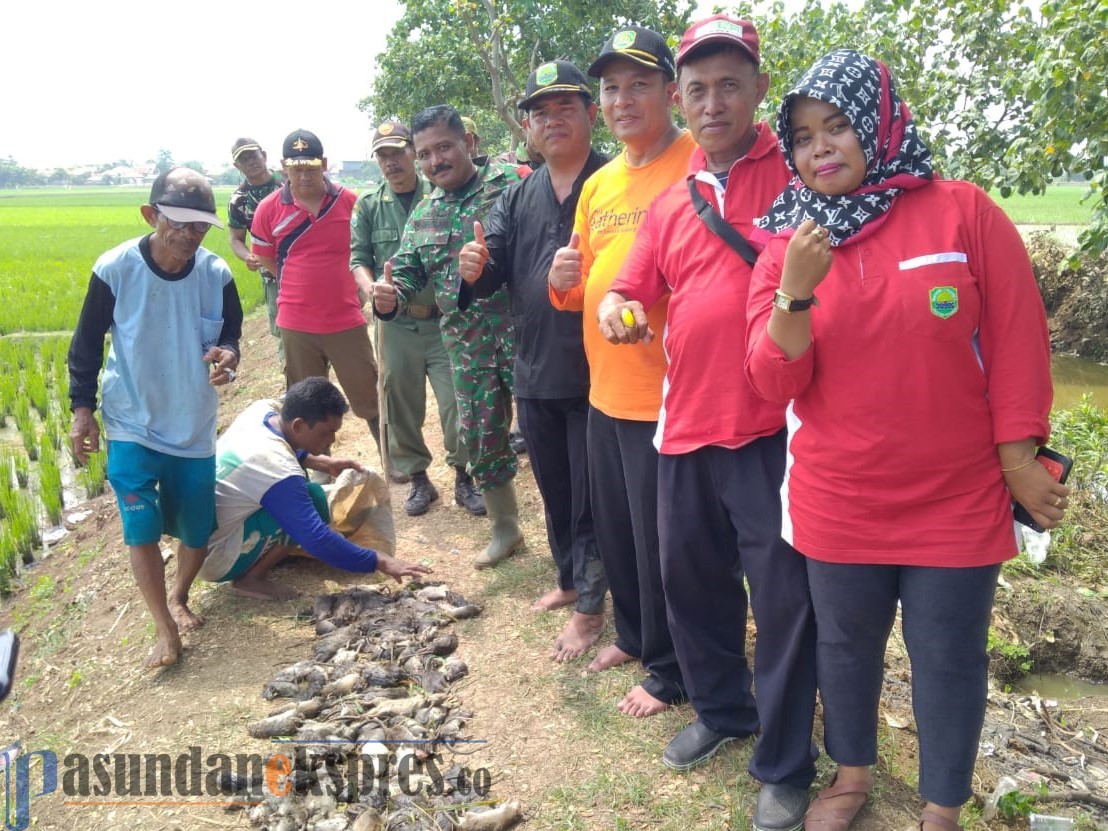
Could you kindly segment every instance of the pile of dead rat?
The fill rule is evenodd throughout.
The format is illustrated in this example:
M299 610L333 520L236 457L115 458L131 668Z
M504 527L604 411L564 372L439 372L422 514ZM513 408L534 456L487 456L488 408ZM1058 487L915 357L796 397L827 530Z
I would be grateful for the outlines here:
M480 614L481 609L442 585L410 584L394 592L383 586L363 587L317 598L311 614L317 637L310 657L284 668L262 689L263 698L281 703L268 716L247 726L251 737L273 739L275 748L264 773L243 780L231 775L222 784L236 805L243 806L252 825L272 831L448 831L499 831L510 827L523 817L519 802L494 797L491 772L473 761L482 744L465 736L464 727L471 713L461 707L453 685L467 674L466 663L454 654L459 640L450 628L454 621Z

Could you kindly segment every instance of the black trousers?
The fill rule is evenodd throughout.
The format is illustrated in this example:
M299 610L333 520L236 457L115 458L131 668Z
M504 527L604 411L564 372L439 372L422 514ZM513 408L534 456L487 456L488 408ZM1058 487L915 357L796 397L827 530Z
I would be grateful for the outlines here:
M558 584L561 589L578 591L576 610L584 614L602 614L607 586L595 536L588 481L587 425L589 404L586 397L562 399L517 398L517 418L526 444L531 465L544 505L548 541L558 573Z
M652 445L656 423L614 419L590 406L588 421L588 442L590 487L596 535L613 602L617 647L640 659L648 675L641 684L650 695L669 704L685 699L684 687L668 626L659 555L657 516L657 453Z
M1000 564L963 569L889 565L839 564L808 560L808 571L818 628L817 652L820 694L824 710L826 751L838 763L850 766L873 765L877 760L878 713L887 641L900 603L904 639L911 665L913 708L919 740L919 792L927 800L946 807L960 806L971 796L973 773L985 711L988 682L987 636Z
M807 787L815 777L815 751L812 740L816 685L815 630L804 557L782 540L780 490L785 466L785 432L737 448L705 447L686 454L659 457L659 524L662 569L671 631L691 704L704 725L718 733L742 737L760 729L749 770L758 781ZM748 597L743 578L749 583L749 602L757 627L753 674L744 653ZM751 692L752 680L756 688L757 702Z

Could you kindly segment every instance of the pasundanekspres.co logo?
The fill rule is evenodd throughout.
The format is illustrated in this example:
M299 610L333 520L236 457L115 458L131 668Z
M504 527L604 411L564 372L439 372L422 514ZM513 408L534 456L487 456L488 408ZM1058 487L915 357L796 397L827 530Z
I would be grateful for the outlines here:
M151 807L213 805L226 806L230 793L245 789L247 798L236 799L238 805L256 804L267 796L287 797L295 789L322 792L378 790L388 795L391 782L407 796L442 794L448 789L483 797L491 791L492 776L486 767L456 769L449 781L435 755L387 752L347 756L339 766L328 762L330 754L298 745L269 755L212 753L205 756L200 746L190 746L186 753L136 753L66 754L61 761L53 750L23 751L20 741L0 751L0 766L5 774L4 827L10 831L26 831L31 825L31 800L51 795L60 789L67 807L139 805ZM311 777L295 776L297 771L317 773Z

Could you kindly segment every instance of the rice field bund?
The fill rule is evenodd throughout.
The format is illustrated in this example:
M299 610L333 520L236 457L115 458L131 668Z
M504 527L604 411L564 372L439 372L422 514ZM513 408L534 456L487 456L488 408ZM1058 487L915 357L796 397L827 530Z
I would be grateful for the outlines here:
M68 448L69 412L66 355L95 260L105 250L149 231L138 210L149 194L146 188L83 188L16 191L0 191L0 456L0 595L7 595L18 566L40 556L50 531L61 526L65 513L83 499L104 492L104 453L95 454L89 466L75 471ZM260 282L232 255L226 231L211 229L203 245L223 257L233 268L245 311L261 302ZM216 190L217 211L223 218L230 189Z

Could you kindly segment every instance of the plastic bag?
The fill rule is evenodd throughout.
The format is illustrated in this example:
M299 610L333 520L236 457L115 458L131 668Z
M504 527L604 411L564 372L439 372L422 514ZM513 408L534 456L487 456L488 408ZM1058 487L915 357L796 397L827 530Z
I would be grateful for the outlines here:
M391 510L391 501L388 485L382 476L371 470L364 473L349 469L343 471L332 484L323 485L331 515L331 527L357 545L391 556L395 553L395 527Z
M1019 549L1026 552L1033 565L1038 566L1044 562L1048 554L1051 538L1049 531L1037 532L1024 524L1016 522L1015 525L1017 541Z

